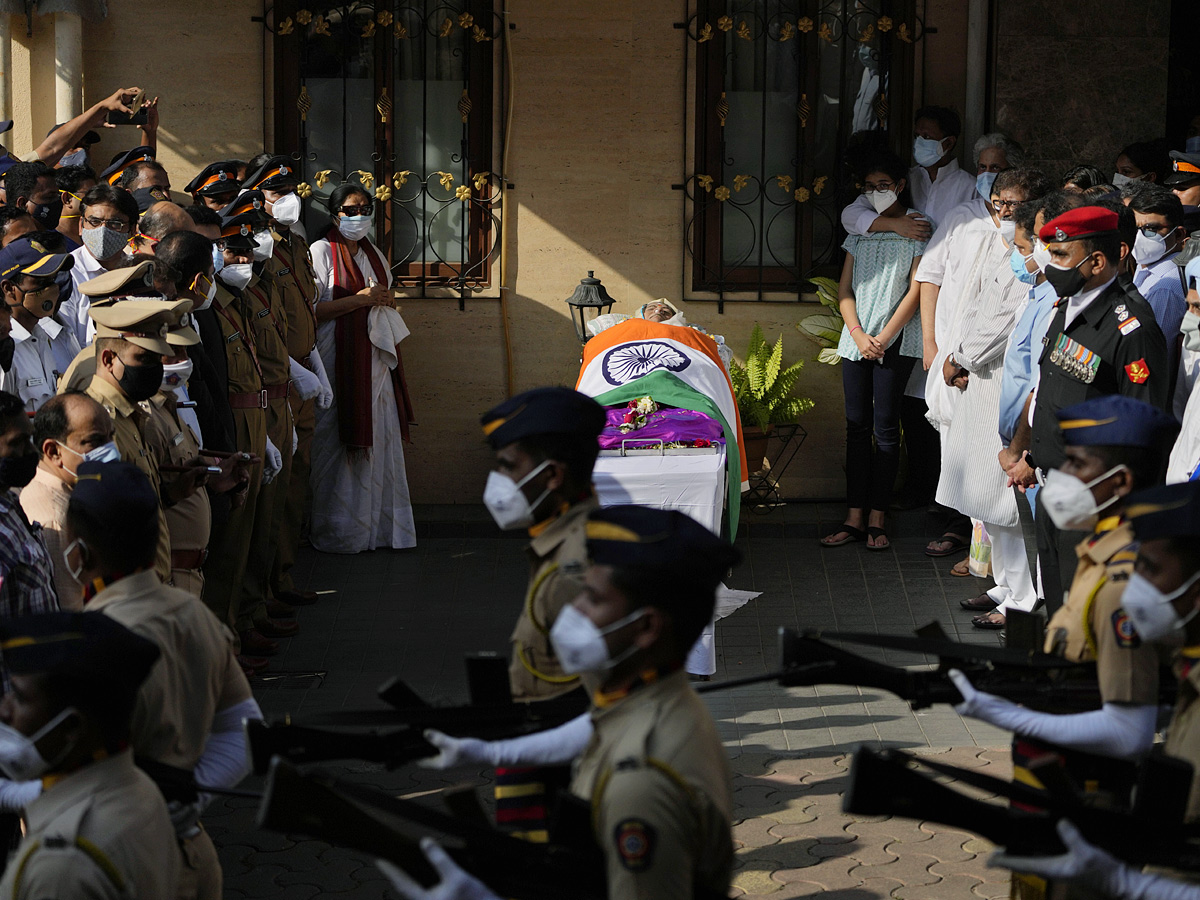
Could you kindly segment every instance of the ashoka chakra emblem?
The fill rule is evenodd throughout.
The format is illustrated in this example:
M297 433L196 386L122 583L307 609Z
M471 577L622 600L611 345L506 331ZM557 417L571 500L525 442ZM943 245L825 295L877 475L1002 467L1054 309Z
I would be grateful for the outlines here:
M690 359L668 344L656 341L645 341L625 345L612 349L605 355L602 365L604 377L610 384L621 385L644 376L653 371L661 369L677 372L690 366Z

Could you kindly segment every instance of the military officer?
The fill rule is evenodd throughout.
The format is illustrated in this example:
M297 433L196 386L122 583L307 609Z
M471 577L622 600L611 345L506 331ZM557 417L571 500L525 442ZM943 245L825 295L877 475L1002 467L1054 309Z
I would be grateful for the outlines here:
M529 529L530 578L521 612L511 637L510 687L515 700L543 700L563 694L579 686L578 675L563 672L550 646L549 633L560 610L578 594L586 565L584 526L588 514L598 507L591 485L592 470L599 451L597 440L605 421L603 409L592 399L568 388L538 388L510 398L481 416L483 431L496 456L496 466L489 476L484 501L501 529Z
M717 586L738 557L734 548L683 513L635 506L594 509L586 519L586 548L590 558L581 593L560 614L550 634L564 671L588 675L596 685L591 716L593 732L575 763L570 793L589 804L593 834L603 856L609 898L691 898L698 895L727 896L733 859L731 777L726 757L709 713L689 685L683 666L687 653L712 616ZM427 892L394 867L382 866L406 898L445 896L442 884ZM444 879L454 881L466 875L434 851ZM495 896L477 882L474 892L460 895L482 900Z
M315 603L317 594L297 589L290 574L301 537L301 529L308 505L312 445L317 408L328 409L333 396L316 345L315 299L318 293L309 249L298 227L302 201L296 191L300 178L294 163L288 156L261 156L254 159L243 187L262 192L274 242L270 259L265 261L261 277L274 283L282 299L287 325L287 342L293 386L289 399L296 436L296 450L292 457L289 484L280 487L287 492L270 584L277 601L293 606Z
M1165 409L1169 400L1170 375L1165 339L1150 308L1132 288L1126 291L1116 277L1122 254L1117 213L1100 207L1086 206L1071 210L1047 222L1038 233L1052 258L1044 273L1059 298L1044 341L1039 362L1040 374L1031 405L1032 416L1031 465L1045 472L1062 465L1063 444L1056 414L1062 408L1099 396L1119 393ZM1059 534L1040 503L1035 514L1039 556L1047 612L1052 615L1062 604L1063 592L1072 579L1074 558L1070 553L1082 535L1075 533Z
M261 713L234 655L231 634L194 595L161 584L151 569L156 541L155 494L143 474L129 463L82 463L68 509L65 559L85 585L85 609L101 612L158 645L164 654L140 688L131 723L130 743L141 765L161 787L172 814L182 867L178 897L217 900L221 897L221 870L213 843L197 820L203 805L193 784L233 788L249 771L242 720L261 718Z
M129 745L130 719L138 690L160 656L158 646L99 613L50 613L0 622L0 650L13 675L14 688L0 701L0 720L21 736L21 745L9 742L0 763L7 777L30 785L36 798L25 807L26 831L0 882L0 894L18 900L146 897L175 898L179 879L179 855L166 805L152 781L135 766Z
M155 294L153 299L130 297L120 302L89 306L89 314L96 324L95 356L96 371L85 391L108 411L114 422L116 443L123 459L133 463L146 474L160 497L157 570L160 577L169 582L172 570L170 536L165 517L165 509L186 499L202 486L207 476L206 464L198 460L174 479L164 482L160 467L168 461L160 457L148 435L152 426L149 412L139 404L157 394L163 375L162 357L174 354L166 338L169 330L190 307L190 301L165 301Z
M184 191L191 194L196 204L218 211L225 207L234 200L240 187L240 182L237 176L237 164L232 159L209 164L184 187Z

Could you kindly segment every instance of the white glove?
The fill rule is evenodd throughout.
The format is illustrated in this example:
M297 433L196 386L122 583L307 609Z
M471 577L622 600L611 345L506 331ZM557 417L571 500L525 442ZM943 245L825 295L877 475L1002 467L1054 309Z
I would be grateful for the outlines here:
M291 451L291 455L294 456L297 451L298 447L298 434L296 429L293 425L292 432Z
M334 397L332 388L327 375L326 370L318 350L314 347L308 358L314 374L316 374L321 384L321 390L316 399L315 404L318 409L328 409L332 405Z
M320 394L322 387L320 377L293 358L289 358L290 377L294 387L299 396L304 400L312 399Z
M42 791L42 784L41 779L23 782L12 781L8 779L0 778L0 811L7 812L21 812L30 803L39 797Z
M433 729L424 731L425 738L441 751L438 755L417 761L419 765L427 768L444 769L470 764L483 763L494 767L507 766L537 766L565 764L580 756L592 737L593 727L590 713L584 713L574 719L554 728L515 738L495 741L485 741L473 738L455 738Z
M1068 851L1063 855L1034 857L1012 856L1001 850L994 851L986 862L989 867L1004 868L1049 879L1067 881L1076 886L1085 887L1105 896L1118 897L1128 900L1197 900L1200 896L1200 886L1180 882L1166 877L1140 872L1088 842L1070 821L1062 818L1057 824L1057 831Z
M264 485L270 484L281 470L283 465L283 460L280 452L268 437L266 443L266 448L263 461L263 472L261 482Z
M185 839L193 836L199 831L198 824L201 812L201 805L199 801L186 804L180 801L171 801L167 805L169 815L175 830L176 838Z
M420 846L427 859L440 875L440 882L430 889L424 888L391 862L381 859L376 859L376 865L389 880L396 891L405 900L499 900L498 896L485 885L459 867L431 837L423 837L420 842Z

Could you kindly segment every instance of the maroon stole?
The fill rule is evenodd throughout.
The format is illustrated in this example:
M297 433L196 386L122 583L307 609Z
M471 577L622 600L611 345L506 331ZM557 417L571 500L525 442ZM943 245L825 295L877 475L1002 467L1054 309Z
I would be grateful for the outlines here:
M373 349L368 335L369 307L360 307L335 319L335 393L337 398L340 439L349 451L370 451L373 441L371 366ZM377 284L387 285L387 266L368 239L352 243L342 236L336 225L332 225L325 236L330 241L333 272L332 300L358 293L367 286L353 257L360 247L371 263ZM395 349L398 362L396 369L390 372L403 441L410 441L409 425L414 422L398 344Z

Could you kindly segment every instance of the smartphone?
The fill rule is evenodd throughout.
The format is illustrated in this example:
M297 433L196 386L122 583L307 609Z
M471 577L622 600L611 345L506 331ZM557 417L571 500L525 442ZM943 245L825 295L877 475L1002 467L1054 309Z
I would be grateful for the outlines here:
M134 112L130 114L115 111L107 113L107 122L112 125L143 125L148 123L148 112L143 106L146 95L144 90L138 93L131 102L126 104Z
M206 466L205 471L209 474L217 475L222 473L222 469L218 466Z

